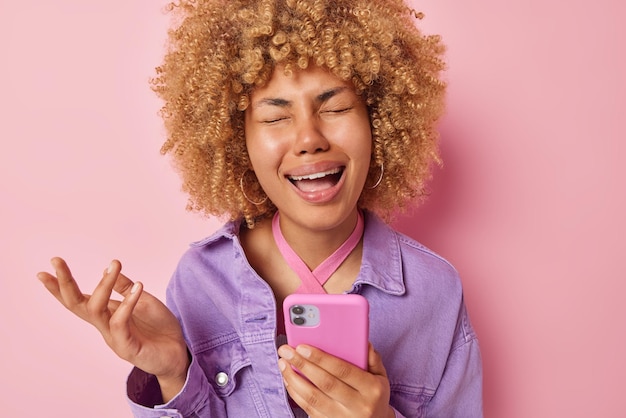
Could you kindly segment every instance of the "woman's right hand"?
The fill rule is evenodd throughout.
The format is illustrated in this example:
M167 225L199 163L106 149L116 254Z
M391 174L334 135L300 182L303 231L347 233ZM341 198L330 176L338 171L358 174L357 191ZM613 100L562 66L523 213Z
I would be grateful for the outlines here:
M134 283L121 273L121 263L114 259L91 295L82 294L64 259L54 257L51 261L57 276L44 272L38 273L37 277L57 300L77 316L96 327L106 342L117 355L145 372L155 375L159 381L165 403L175 396L183 387L190 361L180 325L177 319L165 305L155 297L144 291L141 282ZM111 298L112 289L124 297L121 302Z

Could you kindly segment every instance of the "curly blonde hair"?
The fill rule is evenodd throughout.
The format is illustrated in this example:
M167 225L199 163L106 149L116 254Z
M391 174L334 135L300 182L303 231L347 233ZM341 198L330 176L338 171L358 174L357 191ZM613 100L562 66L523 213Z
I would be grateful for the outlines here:
M425 194L425 186L431 175L432 162L439 162L437 121L443 110L445 84L441 79L443 46L439 36L424 36L413 23L422 16L400 0L182 0L168 7L179 19L169 33L169 49L152 82L152 89L165 101L161 112L167 131L167 139L161 149L162 154L171 154L183 180L183 190L190 195L188 209L233 219L243 217L250 228L259 219L273 214L277 209L266 197L250 167L244 136L244 115L252 89L268 82L275 67L282 64L288 73L314 65L325 67L341 79L351 81L367 103L372 129L372 159L367 181L358 205L388 220L394 210Z

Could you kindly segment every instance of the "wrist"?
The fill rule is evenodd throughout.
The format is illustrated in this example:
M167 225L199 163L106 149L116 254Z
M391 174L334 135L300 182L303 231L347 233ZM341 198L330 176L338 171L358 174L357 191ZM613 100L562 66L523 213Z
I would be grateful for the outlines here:
M168 379L157 377L158 382L161 389L162 398L164 403L166 403L173 399L182 389L185 383L185 379L176 378Z
M185 384L187 377L188 370L190 366L191 360L190 356L188 354L185 361L180 363L183 365L170 373L159 375L156 376L161 389L163 400L166 403L172 399L181 391Z

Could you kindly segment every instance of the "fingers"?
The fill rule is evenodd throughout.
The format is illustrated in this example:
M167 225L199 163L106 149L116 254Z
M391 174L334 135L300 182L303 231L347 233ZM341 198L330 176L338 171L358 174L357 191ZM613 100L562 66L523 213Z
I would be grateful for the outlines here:
M313 347L301 345L294 349L286 345L279 348L279 364L289 395L311 416L328 416L339 417L343 416L376 417L387 416L389 409L389 385L381 357L370 344L368 353L369 370L365 371L360 368ZM292 366L301 372L305 379L288 366Z
M353 385L365 372L356 366L309 346L300 345L295 350L287 345L279 348L281 370L290 395L310 416L315 411L324 415L333 416L339 416L334 408L344 407L348 400L353 399L356 392ZM304 379L289 366L295 367L308 381Z
M357 386L358 382L363 378L364 371L348 362L326 353L314 347L306 345L299 345L295 350L288 346L284 346L279 349L279 354L309 379L318 385L316 380L323 381L329 374L351 386Z
M85 298L72 275L70 270L65 261L58 257L56 257L51 260L52 265L55 270L59 288L62 303L69 309L72 310L78 305L83 302Z
M37 275L38 279L42 282L48 291L62 304L69 309L84 301L85 297L81 292L64 260L58 257L51 258L51 263L55 271L56 277L46 272L39 272Z
M50 274L46 272L37 272L37 277L43 284L50 293L58 300L62 303L58 282L56 278Z
M108 303L111 297L112 291L118 275L121 269L121 265L118 260L114 260L105 271L101 280L95 289L88 302L90 312L96 312L108 311Z
M76 315L94 325L104 334L108 328L108 321L113 310L111 296L112 290L119 280L123 283L130 280L124 276L120 279L121 264L115 259L104 272L103 276L92 295L84 295L80 290L66 262L57 256L50 260L57 276L44 272L37 273L37 277L59 302Z
M131 280L123 274L119 272L117 279L115 283L114 290L125 297L129 295L134 284L132 280Z
M293 359L292 355L287 352L282 346L278 352L284 357L279 360L279 365L287 391L292 399L305 411L308 416L313 417L319 416L325 410L331 407L333 401L323 392L316 387L310 382L294 371L290 363ZM289 347L288 350L294 350ZM334 415L323 414L329 416Z
M130 327L131 320L133 312L138 302L144 287L141 282L136 282L126 293L126 295L122 302L117 307L117 308L109 320L109 327L112 340L110 344L117 346L128 346L128 342L132 337L132 333Z

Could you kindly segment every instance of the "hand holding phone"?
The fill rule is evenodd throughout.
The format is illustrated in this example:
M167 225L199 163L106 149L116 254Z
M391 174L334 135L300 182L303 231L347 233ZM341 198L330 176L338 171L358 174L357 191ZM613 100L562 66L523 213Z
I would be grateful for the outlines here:
M363 296L355 294L292 294L285 299L283 305L286 332L288 344L294 348L300 344L308 344L353 364L367 371L369 330L369 306L367 301Z

